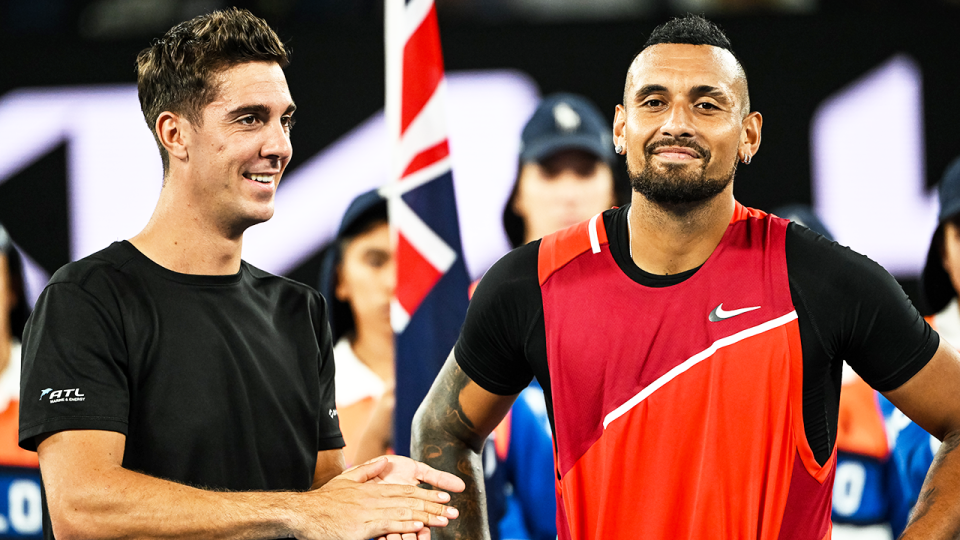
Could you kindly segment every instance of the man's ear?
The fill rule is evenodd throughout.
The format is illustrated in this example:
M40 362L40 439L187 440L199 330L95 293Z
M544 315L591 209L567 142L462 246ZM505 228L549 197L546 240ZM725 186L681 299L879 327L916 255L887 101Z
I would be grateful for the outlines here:
M626 115L625 106L618 104L615 109L615 115L613 125L613 145L622 147L624 150L626 147L625 134L626 120Z
M748 114L744 119L742 123L741 139L740 143L739 152L740 156L748 155L752 157L756 155L760 146L761 140L762 118L759 112L754 111Z
M178 114L168 111L163 111L158 117L156 123L155 128L159 141L167 151L171 159L186 161L189 156L188 148L191 134L190 125L189 121L184 117Z

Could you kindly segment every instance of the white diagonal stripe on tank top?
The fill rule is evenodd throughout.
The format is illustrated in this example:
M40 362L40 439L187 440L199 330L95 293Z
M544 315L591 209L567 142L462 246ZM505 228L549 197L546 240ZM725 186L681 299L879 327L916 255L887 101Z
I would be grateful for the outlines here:
M607 415L603 421L604 430L612 422L639 404L649 396L672 380L702 361L710 357L722 348L783 325L797 318L796 310L777 318L717 340L706 349L692 356L663 375Z

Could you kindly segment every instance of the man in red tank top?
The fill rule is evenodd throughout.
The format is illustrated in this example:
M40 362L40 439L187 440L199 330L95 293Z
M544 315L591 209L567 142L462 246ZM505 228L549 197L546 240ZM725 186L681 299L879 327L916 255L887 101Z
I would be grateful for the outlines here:
M918 423L945 441L906 539L950 537L960 526L957 444L960 439L960 356L924 323L894 280L875 263L797 224L740 205L733 197L733 179L738 163L749 164L760 148L762 117L750 109L746 75L724 34L707 20L690 15L658 27L630 66L613 127L615 151L625 156L633 190L631 203L516 249L491 268L476 289L458 343L414 420L413 454L439 469L460 473L468 487L459 498L460 520L436 535L442 538L486 538L478 453L483 441L534 375L544 389L554 433L560 539L627 538L664 539L736 538L817 540L831 537L830 513L842 359Z

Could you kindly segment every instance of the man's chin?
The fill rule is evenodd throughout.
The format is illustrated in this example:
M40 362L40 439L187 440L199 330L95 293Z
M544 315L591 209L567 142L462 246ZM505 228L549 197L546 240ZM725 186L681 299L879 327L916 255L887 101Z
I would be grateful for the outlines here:
M645 182L641 179L631 179L632 189L649 201L665 208L675 210L691 210L708 203L724 192L730 182L712 181L705 181L701 176L688 179L674 177L667 181L655 183L651 182Z

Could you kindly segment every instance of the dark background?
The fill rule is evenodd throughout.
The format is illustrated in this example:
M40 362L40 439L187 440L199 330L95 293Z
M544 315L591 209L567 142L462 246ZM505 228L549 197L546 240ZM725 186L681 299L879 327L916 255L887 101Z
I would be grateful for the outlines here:
M883 4L884 9L866 9L851 2L836 9L801 15L754 13L711 17L726 30L747 71L753 107L764 115L762 150L751 166L738 169L735 194L743 204L768 210L789 202L810 203L810 119L825 98L899 52L914 58L922 69L926 152L925 158L928 186L935 183L950 160L960 153L960 76L960 7L944 4ZM530 74L544 94L561 90L581 93L593 99L612 120L614 106L620 102L625 71L651 30L665 18L639 18L623 21L548 23L474 21L446 16L440 10L440 26L447 71L512 68ZM293 169L384 106L383 13L373 8L363 16L329 19L266 16L293 52L287 78L298 107ZM135 82L134 63L135 55L160 33L117 39L89 38L76 31L19 31L0 34L0 95L16 87ZM67 218L65 156L61 148L0 185L0 218L17 242L50 272L68 261L70 251ZM304 267L291 274L312 283L313 268ZM875 113L881 115L902 104L891 102ZM903 279L905 290L913 296L916 283ZM10 134L18 126L0 126ZM372 159L381 151L371 148ZM862 158L883 159L879 154Z

